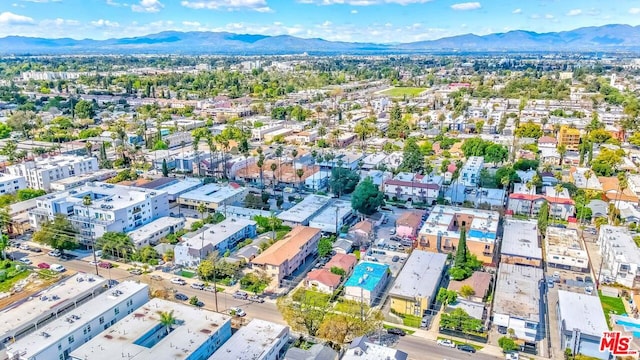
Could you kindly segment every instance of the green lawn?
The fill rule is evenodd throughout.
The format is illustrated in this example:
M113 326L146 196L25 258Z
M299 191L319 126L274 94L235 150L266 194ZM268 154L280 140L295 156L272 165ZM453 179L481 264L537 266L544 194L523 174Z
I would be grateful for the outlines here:
M310 290L306 290L300 287L292 296L293 300L299 302L306 298L308 302L312 304L315 303L324 303L328 302L330 298L330 294L327 294L315 291Z
M626 314L626 310L623 303L622 299L619 297L610 297L602 295L601 291L598 291L599 295L602 306L607 323L610 329L612 328L610 322L610 313L621 315Z
M19 281L24 279L27 278L31 271L25 270L21 272L10 278L8 278L0 283L0 292L7 292L11 290L15 283L19 282Z
M420 317L413 315L398 315L402 318L404 326L419 328L421 324L421 317Z
M454 344L459 345L469 345L473 347L477 350L480 350L484 347L477 345L473 344L462 341L456 340L452 338L444 337L437 337L437 340L449 340L453 342Z
M405 96L410 97L414 97L426 90L426 88L414 87L394 87L394 88L384 91L383 94L393 97L403 97Z

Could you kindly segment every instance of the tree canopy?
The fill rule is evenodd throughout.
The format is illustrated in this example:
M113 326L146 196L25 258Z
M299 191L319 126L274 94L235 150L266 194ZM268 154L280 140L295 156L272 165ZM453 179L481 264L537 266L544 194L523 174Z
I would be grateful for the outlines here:
M377 186L373 183L371 178L367 176L363 181L359 183L351 197L351 202L353 209L365 215L371 215L377 211L378 207L384 203L384 196Z
M76 236L78 232L74 226L70 223L67 217L61 214L56 214L53 221L48 221L41 225L39 230L33 234L33 241L50 246L51 247L58 250L71 250L77 248L77 243Z
M360 180L360 177L357 172L351 170L343 167L333 167L331 174L330 183L331 191L339 196L353 192L353 191Z

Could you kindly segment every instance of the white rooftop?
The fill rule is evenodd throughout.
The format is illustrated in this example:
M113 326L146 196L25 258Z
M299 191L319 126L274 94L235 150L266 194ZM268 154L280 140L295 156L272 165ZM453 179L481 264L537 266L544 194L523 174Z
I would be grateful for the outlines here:
M52 182L52 184L68 185L72 185L79 182L96 180L105 179L117 175L117 171L110 169L100 169L92 172L66 178L58 180Z
M501 254L506 255L519 256L537 259L542 259L542 251L538 239L538 229L537 222L533 221L527 221L510 219L506 219L503 224L504 229L503 234L503 238L501 248Z
M7 351L11 353L19 353L22 359L27 359L38 354L38 353L63 340L78 329L83 327L90 321L103 314L113 307L126 301L140 291L148 292L148 285L143 283L137 283L133 281L125 281L103 293L86 303L70 311L66 314L39 328L27 336L7 346Z
M159 189L166 192L171 195L179 194L188 190L190 190L201 185L203 183L198 179L188 177L190 178L181 179L177 181L164 186L160 186Z
M281 341L288 341L289 328L286 326L259 319L253 319L248 325L244 326L240 329L215 352L208 360L246 359L257 360L267 358L267 353Z
M129 236L135 245L142 242L148 238L155 233L165 229L172 226L176 226L181 223L185 224L185 219L180 217L161 217L135 230L128 233Z
M472 217L471 224L465 224L467 232L467 241L473 241L491 243L495 242L498 223L500 217L499 213L495 211L483 210L468 208L437 205L432 210L429 216L423 225L420 231L421 234L438 234L439 232L450 237L460 237L460 222L454 227L454 220L459 216Z
M543 278L543 270L539 268L502 263L499 268L494 298L494 306L493 310L494 314L502 314L517 318L535 322L540 322L540 282Z
M291 208L277 215L278 218L284 221L288 221L294 223L302 223L306 221L322 209L330 202L331 198L327 196L315 195L309 195L300 202Z
M397 277L389 293L392 296L407 298L414 298L419 297L424 298L431 297L439 287L444 268L445 268L447 259L447 254L434 253L418 250L414 250L409 257L401 271Z
M341 360L391 360L389 359L398 360L404 360L408 359L408 354L399 350L389 347L379 345L369 341L366 336L362 336L353 340L344 354Z
M192 306L154 298L144 305L99 335L71 353L72 358L98 360L114 360L114 354L128 354L127 360L137 360L186 358L201 346L216 332L231 320L231 316L212 312ZM169 335L150 347L135 344L140 338L154 330L160 323L160 312L172 312L177 321Z
M144 201L151 196L158 196L165 193L160 190L154 190L128 186L98 182L90 182L70 190L55 193L48 196L40 197L39 200L56 201L64 201L78 205L82 205L84 196L91 195L92 199L92 203L89 207L93 209L101 209L114 210L126 208Z
M600 243L607 242L609 243L608 249L615 248L615 258L618 263L629 264L640 264L640 250L634 241L633 238L626 227L606 225L602 225L599 233Z
M215 183L210 183L180 195L179 198L192 201L210 203L221 203L231 197L243 192L245 188L234 183L220 185Z
M609 331L599 297L590 295L562 290L558 290L559 322L564 322L566 330L571 331L579 328L581 333L598 337L602 336L604 332Z
M25 299L16 302L5 308L0 311L0 336L4 337L22 327L27 325L32 322L37 321L39 317L50 314L53 311L64 308L75 300L83 296L103 287L107 283L106 279L92 275L79 273L60 282Z
M215 246L225 240L230 236L234 234L248 226L256 225L256 221L243 218L232 218L230 217L217 224L208 224L194 232L189 233L182 236L183 241L176 246L184 246L196 250L198 250L209 245ZM204 231L204 241L202 241L203 236L202 235Z
M335 224L336 220L336 208L337 210L337 218L340 219L344 218L346 215L352 212L352 207L350 202L342 200L334 199L326 206L316 215L312 217L311 221L316 223L327 224Z

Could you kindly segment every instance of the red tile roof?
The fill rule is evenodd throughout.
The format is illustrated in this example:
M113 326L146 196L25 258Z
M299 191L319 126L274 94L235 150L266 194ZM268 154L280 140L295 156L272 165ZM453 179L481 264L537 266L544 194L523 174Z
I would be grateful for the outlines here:
M316 281L332 288L336 288L340 284L341 280L341 276L336 274L331 273L328 269L317 269L309 272L306 278L309 281Z
M332 257L330 261L325 264L324 268L329 270L334 266L342 269L348 271L354 267L357 262L357 260L355 256L351 254L342 254L338 253Z
M415 211L410 211L402 214L396 221L396 226L406 226L415 229L419 227L422 221L422 213Z
M573 205L575 204L572 199L549 196L540 195L522 194L518 193L516 194L510 194L509 199L533 201L544 199L551 203L556 204Z

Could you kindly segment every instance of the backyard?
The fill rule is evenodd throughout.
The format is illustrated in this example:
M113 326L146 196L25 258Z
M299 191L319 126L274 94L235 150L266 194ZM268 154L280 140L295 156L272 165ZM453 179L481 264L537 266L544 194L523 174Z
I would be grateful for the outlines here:
M599 295L602 306L607 323L610 329L612 328L610 321L610 315L611 313L615 314L620 315L626 314L626 310L623 302L620 297L611 297L602 295L601 291L599 291Z

